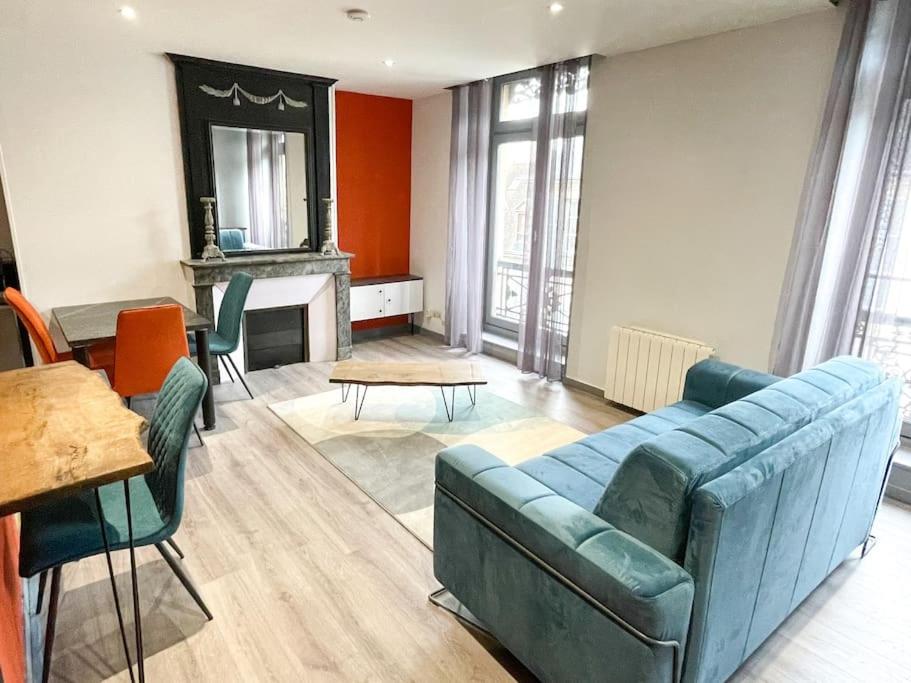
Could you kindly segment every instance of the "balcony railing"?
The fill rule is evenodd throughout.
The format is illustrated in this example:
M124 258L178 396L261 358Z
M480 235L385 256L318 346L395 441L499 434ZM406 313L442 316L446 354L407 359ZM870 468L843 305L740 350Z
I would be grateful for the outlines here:
M527 278L522 264L512 261L498 260L495 267L494 298L492 316L516 329L520 321L522 304L528 285ZM551 271L544 295L554 300L556 305L552 307L554 314L551 323L553 328L564 335L568 335L573 275L572 271L560 269Z
M903 421L907 424L911 424L911 308L907 305L909 300L906 295L911 293L911 278L907 277L870 274L870 280L877 278L890 284L888 300L884 309L896 312L892 315L883 314L875 310L871 312L867 321L867 328L858 329L858 339L863 338L863 356L882 365L887 374L898 377L903 381L902 393L900 398ZM899 303L904 303L905 307L900 307Z

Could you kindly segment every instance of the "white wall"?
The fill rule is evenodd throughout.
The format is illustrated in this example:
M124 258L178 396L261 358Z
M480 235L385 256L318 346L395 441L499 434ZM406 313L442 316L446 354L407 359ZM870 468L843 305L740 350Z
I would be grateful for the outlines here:
M445 281L448 222L451 97L447 91L432 97L417 100L413 102L411 222L410 243L410 268L413 273L424 276L424 317L417 322L427 329L442 333L442 314L445 304Z
M24 290L41 311L54 306L115 299L169 295L188 302L191 298L177 261L189 252L174 74L166 56L137 43L133 28L111 11L102 15L111 25L102 32L79 10L83 3L4 3L0 32L0 140L9 205Z
M756 368L767 368L773 325L806 167L815 138L840 36L844 10L827 10L787 20L596 61L593 65L574 303L567 376L603 388L609 327L616 324L636 324L707 341L716 346L722 359ZM411 269L425 275L425 310L443 310L447 229L450 96L446 93L414 103ZM423 325L439 332L439 319Z
M844 12L833 10L612 58L593 68L568 376L600 388L604 383L609 327L619 324L635 324L705 341L718 347L720 358L755 368L766 369L774 322L807 162L815 139L840 35Z

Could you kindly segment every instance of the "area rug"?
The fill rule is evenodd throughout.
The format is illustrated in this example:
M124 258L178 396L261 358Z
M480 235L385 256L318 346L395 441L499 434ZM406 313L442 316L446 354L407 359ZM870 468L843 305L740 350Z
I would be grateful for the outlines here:
M434 473L434 458L441 449L458 444L474 444L486 449L508 463L513 465L583 437L583 433L499 396L488 389L479 387L476 406L471 406L466 388L456 389L455 421L448 422L441 392L437 387L370 387L359 421L353 420L355 390L343 404L340 389L269 405L271 410L427 546L432 548ZM447 400L451 400L450 390L446 390Z

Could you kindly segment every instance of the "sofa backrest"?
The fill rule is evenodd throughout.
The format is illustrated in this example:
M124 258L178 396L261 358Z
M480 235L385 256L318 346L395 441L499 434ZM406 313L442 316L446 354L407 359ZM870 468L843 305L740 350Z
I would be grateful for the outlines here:
M900 381L887 380L799 430L724 475L709 482L695 491L684 566L695 581L695 595L684 667L684 682L724 681L843 560L866 539L881 495L889 458L898 440Z
M714 409L735 401L781 380L781 378L771 374L759 372L714 359L706 359L692 366L687 372L682 399L699 403Z
M678 562L683 563L693 494L700 486L728 472L815 419L882 382L882 372L875 364L849 357L839 357L720 407L682 427L664 433L636 447L618 468L594 510L604 520L644 542Z

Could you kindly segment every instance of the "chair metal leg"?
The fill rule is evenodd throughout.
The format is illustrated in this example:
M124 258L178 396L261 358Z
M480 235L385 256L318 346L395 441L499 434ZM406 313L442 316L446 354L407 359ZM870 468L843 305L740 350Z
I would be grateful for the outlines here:
M53 567L51 581L50 600L45 635L44 654L42 676L42 682L46 683L49 679L52 656L59 599L62 570L62 566Z
M223 356L217 356L219 361L224 368L232 383L236 382L232 373Z
M197 437L199 441L200 446L204 446L204 443L201 437L201 436L200 432L194 420L193 427L193 428Z
M185 555L173 539L173 537L169 537L166 541L169 546L173 549L181 560L184 559Z
M203 600L198 590L190 577L178 561L174 559L164 546L163 544L159 543L154 545L180 581L203 612L209 621L213 620L213 615Z
M134 537L133 530L130 487L128 478L123 481L125 506L127 519L129 549L133 603L134 623L138 677L140 683L145 683L144 666L144 659L140 604L138 582L138 576L136 566Z
M96 506L96 510L103 542L108 570L122 642L123 647L131 682L135 681L122 612L111 557L110 547L108 539L100 496L97 488L94 492Z
M35 614L40 614L41 610L42 610L44 594L47 580L47 570L40 573L37 597L37 602L35 610Z
M238 369L236 365L230 355L224 356L233 368L237 376L249 395L252 400L254 397L243 376Z

